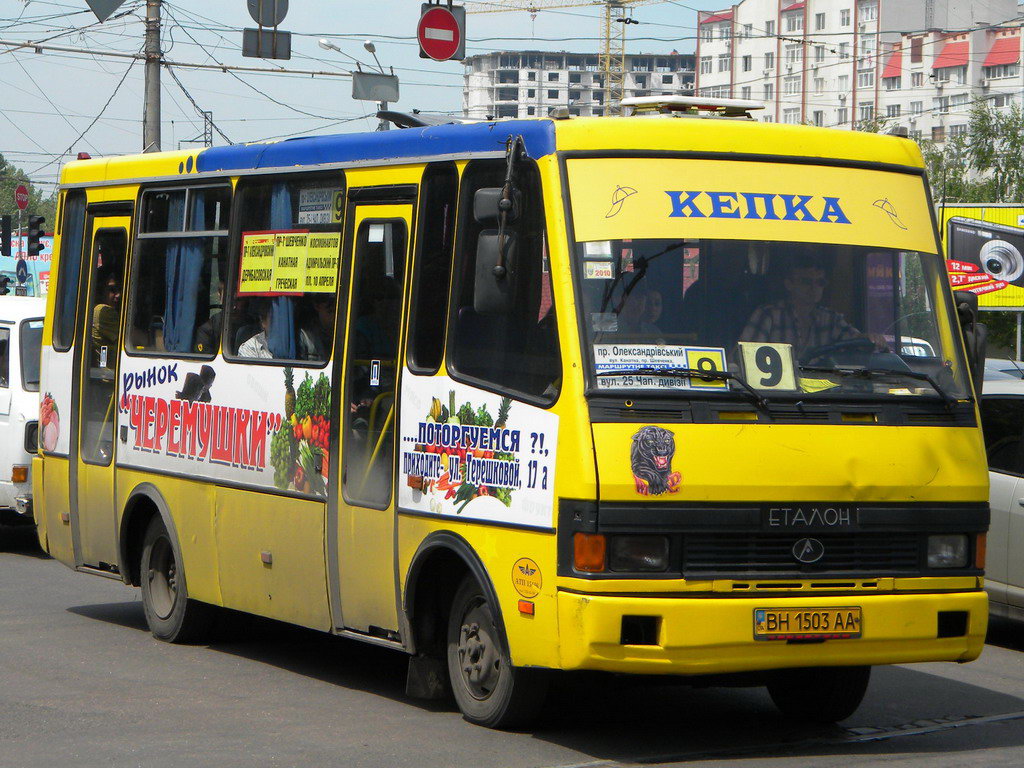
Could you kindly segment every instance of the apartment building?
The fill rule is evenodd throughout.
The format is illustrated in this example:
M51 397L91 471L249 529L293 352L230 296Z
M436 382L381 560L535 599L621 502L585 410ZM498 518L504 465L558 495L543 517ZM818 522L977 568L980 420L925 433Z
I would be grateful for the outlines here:
M1022 99L1024 84L1020 63L1021 26L1015 1L972 2L934 0L918 9L908 0L745 0L721 12L698 12L697 87L699 95L755 99L766 104L761 120L853 129L867 125L905 126L915 136L941 141L965 129L971 102L982 97L1001 107Z
M596 116L606 114L604 83L598 54L531 51L501 51L468 57L464 62L463 114L468 117L527 117L547 115L553 107L566 106L573 115ZM624 91L626 96L669 95L688 95L694 92L694 55L674 52L667 54L626 54Z

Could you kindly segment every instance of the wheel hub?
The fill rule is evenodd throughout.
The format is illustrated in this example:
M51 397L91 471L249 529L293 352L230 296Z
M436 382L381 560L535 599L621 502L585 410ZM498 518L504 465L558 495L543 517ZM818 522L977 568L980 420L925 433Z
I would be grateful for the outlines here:
M484 605L478 604L467 611L462 623L458 651L463 680L469 692L477 699L485 699L489 697L497 685L501 673L500 658L489 616Z
M153 610L161 620L165 620L170 616L173 610L177 596L177 571L175 558L169 540L162 538L154 542L150 560L150 567L147 574L150 596Z

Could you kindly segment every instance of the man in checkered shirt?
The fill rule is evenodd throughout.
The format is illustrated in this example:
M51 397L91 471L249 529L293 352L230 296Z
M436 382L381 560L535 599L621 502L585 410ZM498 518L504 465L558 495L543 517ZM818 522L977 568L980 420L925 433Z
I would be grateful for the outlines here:
M879 350L888 348L881 334L866 335L853 326L839 313L820 305L827 279L824 268L812 263L795 262L788 268L784 280L786 298L781 301L760 306L751 315L739 338L740 341L754 341L792 344L795 359L800 360L806 352L822 346L853 339L871 339Z

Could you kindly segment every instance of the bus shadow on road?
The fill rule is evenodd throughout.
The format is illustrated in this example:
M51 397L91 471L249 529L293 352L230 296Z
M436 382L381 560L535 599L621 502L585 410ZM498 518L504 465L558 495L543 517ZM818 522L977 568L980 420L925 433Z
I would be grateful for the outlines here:
M44 559L52 559L40 547L34 526L0 526L0 552Z
M986 642L1009 650L1024 651L1024 623L1011 621L1006 619L991 617Z
M556 677L542 715L529 732L532 738L575 750L596 760L648 763L707 760L737 762L747 758L771 756L883 755L890 752L919 753L978 750L993 747L1024 747L1024 699L935 674L941 665L920 668L904 666L875 668L865 701L852 717L835 726L816 726L789 722L777 711L763 688L697 688L662 678L652 680L601 674L563 674ZM401 653L259 617L224 610L208 649L263 664L322 682L399 701L416 710L451 713L452 727L475 728L461 721L451 701L419 701L405 697L406 656ZM137 601L69 607L75 614L147 632L141 603ZM1007 720L1016 727L996 727L983 719L1018 712L1021 717ZM969 727L970 737L959 736Z
M834 755L883 754L891 751L927 753L950 750L950 735L971 724L986 725L980 718L1017 712L1017 729L986 727L958 741L957 751L1024 745L1024 699L907 667L876 667L864 703L849 719L831 727L793 723L777 712L764 688L694 688L677 684L644 684L643 680L611 678L600 688L597 680L577 681L572 690L555 691L555 699L562 699L563 707L553 709L543 729L533 735L604 760L646 764L703 760L736 762L746 757Z

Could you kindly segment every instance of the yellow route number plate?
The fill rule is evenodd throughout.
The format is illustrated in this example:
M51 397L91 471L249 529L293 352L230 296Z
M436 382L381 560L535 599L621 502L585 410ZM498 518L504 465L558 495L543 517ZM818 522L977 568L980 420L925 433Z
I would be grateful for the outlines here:
M847 639L861 637L861 607L836 607L834 608L760 608L754 610L754 640L762 640Z

